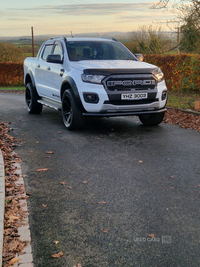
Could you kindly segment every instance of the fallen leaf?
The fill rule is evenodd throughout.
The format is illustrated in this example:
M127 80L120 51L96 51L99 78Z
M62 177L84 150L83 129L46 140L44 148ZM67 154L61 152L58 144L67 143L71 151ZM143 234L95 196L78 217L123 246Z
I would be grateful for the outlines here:
M59 241L54 241L54 244L57 244L55 245L59 244Z
M40 141L36 141L36 144L40 143L38 142Z
M174 178L174 176L169 176L169 178Z
M195 129L196 131L200 131L200 117L193 114L189 114L178 110L172 109L168 109L166 113L165 112L165 117L163 121L164 123L173 124L177 125L182 128Z
M21 217L19 216L10 215L9 217L9 221L14 221L19 219Z
M42 169L38 169L36 170L37 172L46 171L50 169L48 168L44 168Z
M42 204L42 205L45 209L47 206L46 204Z
M5 235L9 235L13 232L13 228L9 228L4 230L4 235L7 236Z
M52 151L46 151L46 154L54 154L54 152Z
M28 175L22 175L23 178L28 178Z
M45 156L45 158L50 158L52 156Z
M105 229L104 228L103 233L107 233L107 229Z
M15 159L16 164L17 163L21 163L23 161L20 159Z
M14 183L6 183L5 186L9 188L13 187L13 184ZM13 188L13 189L14 189L15 188Z
M30 153L33 153L33 151L30 151Z
M96 140L100 140L102 138L95 137Z
M65 182L61 182L61 185L65 185L67 183Z
M199 185L196 186L199 187L200 187L200 183Z
M83 181L83 184L87 184L87 181Z
M63 132L59 131L58 134L61 134Z
M27 196L23 195L19 198L22 199L28 199L30 197L26 195Z
M148 235L148 237L153 238L155 238L155 235L152 233Z
M141 160L139 160L139 163L143 163L143 161Z
M72 190L72 187L70 186L68 186L68 189Z
M174 189L174 187L169 187L170 189Z
M56 254L50 256L54 258L59 258L64 255L62 251Z
M20 258L13 258L13 259L9 261L9 265L12 265L20 260Z
M104 201L100 201L100 202L97 203L99 204L104 204L108 203Z

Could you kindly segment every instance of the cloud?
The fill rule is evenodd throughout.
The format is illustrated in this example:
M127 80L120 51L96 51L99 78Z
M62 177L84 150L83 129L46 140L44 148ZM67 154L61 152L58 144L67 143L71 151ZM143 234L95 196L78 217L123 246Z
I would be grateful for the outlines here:
M86 16L91 15L97 16L109 15L118 14L123 12L138 11L144 11L144 9L147 9L153 4L148 2L145 3L117 3L113 4L109 3L105 4L78 4L56 5L49 5L39 6L31 8L32 11L35 11L45 13L43 12L48 13L65 14L69 16L75 15L73 16L82 15ZM22 10L29 10L30 12L30 9L19 9Z
M148 19L149 21L149 13L148 15L146 14L142 14L144 15L140 15L134 16L136 15L129 16L131 15L127 16L119 16L118 18L121 22L121 20L125 21L123 20L131 21L131 20L135 21L136 20L137 21L143 19Z
M143 12L141 12L138 9L133 12L120 13L116 20L117 23L134 22L140 23L143 22L154 23L159 20L164 22L166 22L162 20L165 20L174 18L174 15L170 12L165 11L165 17L162 11L158 10L151 10L147 8L143 8Z

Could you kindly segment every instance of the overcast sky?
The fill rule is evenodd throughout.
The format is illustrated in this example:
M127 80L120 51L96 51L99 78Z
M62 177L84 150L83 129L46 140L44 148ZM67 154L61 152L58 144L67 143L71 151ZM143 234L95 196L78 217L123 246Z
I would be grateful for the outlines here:
M156 21L164 21L167 19L173 18L173 14L160 10L153 10L149 7L154 3L150 0L97 0L95 1L89 0L36 0L32 1L22 0L2 0L0 11L0 37L5 36L21 36L30 35L30 29L33 25L35 35L50 34L55 35L70 34L71 30L73 34L80 33L103 33L113 31L119 31L126 32L136 30L142 26L152 24L164 27L166 24L155 24Z

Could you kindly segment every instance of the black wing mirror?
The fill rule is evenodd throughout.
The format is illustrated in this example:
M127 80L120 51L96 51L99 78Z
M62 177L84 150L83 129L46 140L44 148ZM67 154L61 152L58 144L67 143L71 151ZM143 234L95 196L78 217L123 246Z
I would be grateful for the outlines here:
M47 60L45 61L52 63L57 63L61 64L64 62L61 60L61 56L58 54L51 54L47 56Z

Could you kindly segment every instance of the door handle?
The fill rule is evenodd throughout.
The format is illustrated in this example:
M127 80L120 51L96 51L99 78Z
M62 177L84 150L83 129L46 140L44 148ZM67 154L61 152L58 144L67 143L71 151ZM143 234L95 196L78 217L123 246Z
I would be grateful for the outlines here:
M40 68L40 64L38 64L37 67Z
M47 70L51 70L50 66L49 68L48 66Z
M60 76L62 77L64 73L65 70L63 69L59 70L61 71Z

